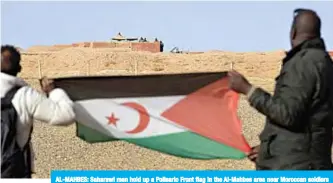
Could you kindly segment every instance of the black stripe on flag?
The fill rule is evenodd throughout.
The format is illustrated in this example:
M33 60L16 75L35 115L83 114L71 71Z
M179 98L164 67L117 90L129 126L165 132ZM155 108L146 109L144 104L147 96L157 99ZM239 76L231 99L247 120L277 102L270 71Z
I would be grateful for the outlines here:
M207 85L227 76L227 72L216 72L212 73L195 73L179 74L157 75L124 76L109 76L87 77L79 77L57 78L54 79L56 87L64 89L74 101L79 100L103 98L113 98L136 97L164 96L187 95Z

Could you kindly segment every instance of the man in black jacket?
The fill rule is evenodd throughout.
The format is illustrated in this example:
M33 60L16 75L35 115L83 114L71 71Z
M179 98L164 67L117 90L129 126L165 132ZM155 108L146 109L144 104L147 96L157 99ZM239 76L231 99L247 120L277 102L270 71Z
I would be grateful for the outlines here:
M253 149L249 157L256 161L256 169L261 170L323 170L332 169L331 153L332 141L333 107L333 66L331 58L326 50L325 45L320 33L321 23L320 19L314 11L303 9L296 10L290 34L292 48L287 54L283 61L282 67L279 75L276 79L275 91L272 95L260 88L253 86L240 74L235 71L229 72L230 82L230 87L235 91L246 95L251 106L266 116L267 120L264 129L260 135L260 145Z

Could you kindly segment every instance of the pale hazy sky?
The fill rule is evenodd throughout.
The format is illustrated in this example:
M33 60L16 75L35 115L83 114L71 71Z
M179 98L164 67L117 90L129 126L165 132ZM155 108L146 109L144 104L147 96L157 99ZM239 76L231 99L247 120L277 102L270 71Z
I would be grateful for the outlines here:
M107 41L118 32L122 32L124 36L133 37L146 37L152 40L156 37L165 43L165 52L176 46L185 50L197 51L218 50L241 51L266 51L290 48L288 37L294 8L312 8L322 17L322 32L328 49L333 50L333 1L319 2L213 2L110 2L77 2L73 1L61 2L5 2L1 1L1 32L2 44L13 44L25 48L35 45L63 44L87 41Z

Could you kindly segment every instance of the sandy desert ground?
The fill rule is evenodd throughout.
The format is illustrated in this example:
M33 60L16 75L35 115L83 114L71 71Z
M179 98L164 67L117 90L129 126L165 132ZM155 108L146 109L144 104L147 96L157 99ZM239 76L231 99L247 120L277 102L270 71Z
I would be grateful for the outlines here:
M38 89L38 78L45 75L51 77L82 75L127 75L157 73L175 73L217 71L225 71L230 69L231 62L235 63L234 68L248 77L252 83L271 91L274 85L274 78L278 73L284 53L280 51L257 53L236 53L217 51L200 54L183 54L134 52L106 49L76 48L70 48L62 50L48 50L35 48L23 53L23 71L20 76ZM48 178L52 169L133 169L138 170L159 169L199 169L203 170L220 169L254 169L253 164L246 160L212 160L208 161L184 159L170 156L146 149L121 141L109 143L89 144L75 137L75 126L65 127L51 127L41 122L36 122L33 136L33 140L36 156L36 178ZM259 142L257 136L263 127L264 117L250 107L243 98L239 105L239 115L243 122L244 133L251 145L255 145Z

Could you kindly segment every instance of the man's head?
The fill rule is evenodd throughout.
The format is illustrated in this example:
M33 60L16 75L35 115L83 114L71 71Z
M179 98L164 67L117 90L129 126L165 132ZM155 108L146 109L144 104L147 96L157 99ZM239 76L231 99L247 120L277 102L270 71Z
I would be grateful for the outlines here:
M317 13L312 10L306 9L296 9L294 12L294 17L290 33L290 39L292 47L294 47L298 45L307 40L309 40L315 38L321 37L321 21Z
M21 71L21 67L20 63L21 59L21 56L19 52L14 46L8 45L4 45L2 46L1 47L1 72L14 76L15 76Z

